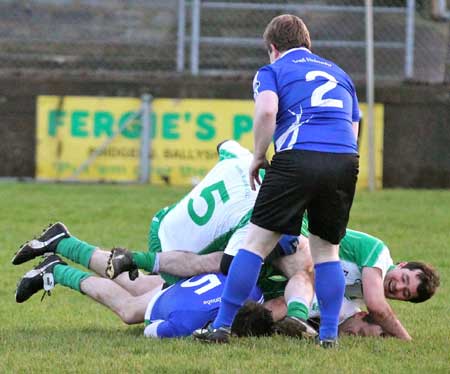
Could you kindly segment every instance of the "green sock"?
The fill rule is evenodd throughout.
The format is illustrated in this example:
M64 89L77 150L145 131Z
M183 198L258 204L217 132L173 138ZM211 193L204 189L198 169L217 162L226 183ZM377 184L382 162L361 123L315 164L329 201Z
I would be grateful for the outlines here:
M309 316L309 310L307 306L301 302L297 301L291 301L293 302L289 302L287 310L287 316L294 317L302 319L307 320Z
M146 252L132 251L132 256L135 263L138 268L152 273L157 271L159 269L155 269L155 265L157 254L158 253L152 252Z
M62 239L57 246L56 253L61 255L77 263L82 265L87 268L89 267L89 263L93 253L96 247L91 245L72 236L72 237Z
M64 286L75 290L81 292L80 287L80 283L85 279L93 275L92 274L85 272L67 265L58 264L54 267L53 272L55 283L60 284Z

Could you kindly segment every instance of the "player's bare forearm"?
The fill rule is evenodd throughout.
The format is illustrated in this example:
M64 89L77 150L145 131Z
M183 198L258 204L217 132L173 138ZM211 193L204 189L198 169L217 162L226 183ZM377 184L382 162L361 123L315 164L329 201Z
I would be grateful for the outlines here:
M389 335L406 340L411 340L411 337L395 315L393 310L387 302L384 293L383 281L381 271L379 268L364 267L362 273L362 279L364 296L364 300L368 310L373 316L375 320L383 329Z
M254 157L257 159L264 159L268 148L271 142L275 130L276 116L278 109L278 98L274 92L270 91L264 91L257 97L255 102L254 123Z
M254 138L254 155L255 159L263 160L265 159L267 150L272 140L273 135L275 126L274 118L269 116L261 115L257 121L255 117Z
M380 325L386 333L394 337L405 340L413 340L409 334L398 319L388 304L382 308L378 307L374 310L368 308L376 323Z
M220 263L222 258L223 252L215 252L204 255L200 255L191 252L177 251L170 251L168 252L161 252L159 256L159 271L181 277L188 277L204 273L216 273L220 272Z

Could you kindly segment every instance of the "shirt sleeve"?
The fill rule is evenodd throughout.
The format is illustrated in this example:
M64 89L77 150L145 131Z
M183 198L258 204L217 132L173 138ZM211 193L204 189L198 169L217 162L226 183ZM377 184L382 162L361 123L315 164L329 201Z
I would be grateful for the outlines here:
M253 88L254 100L262 92L267 90L272 91L278 94L275 74L272 69L268 66L264 66L256 73L253 82Z
M358 100L355 87L353 85L353 98L352 117L352 122L359 122L360 120L360 109L358 104Z
M384 279L388 270L392 267L393 263L393 261L391 257L390 252L387 246L384 246L378 257L376 261L371 267L374 267L379 268L382 272L382 279Z

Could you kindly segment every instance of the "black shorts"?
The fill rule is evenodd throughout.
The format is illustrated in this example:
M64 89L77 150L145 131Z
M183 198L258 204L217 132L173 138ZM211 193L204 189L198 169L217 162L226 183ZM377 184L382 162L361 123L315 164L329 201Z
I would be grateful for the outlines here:
M266 174L256 201L251 220L254 224L266 229L284 234L299 235L303 214L307 209L309 222L309 231L313 234L334 244L338 244L345 233L354 196L358 172L359 159L358 155L318 152L298 150L288 150L275 155Z

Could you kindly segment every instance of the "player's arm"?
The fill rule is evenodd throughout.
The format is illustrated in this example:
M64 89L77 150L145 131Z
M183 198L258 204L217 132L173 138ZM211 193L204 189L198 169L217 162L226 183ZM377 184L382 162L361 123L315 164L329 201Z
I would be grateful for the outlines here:
M359 129L359 122L352 122L352 128L356 139L358 139Z
M203 255L185 251L169 251L159 253L159 271L181 277L188 277L204 273L216 273L220 272L220 265L223 253L224 252L214 252Z
M368 310L372 314L375 321L377 323L382 327L385 332L395 337L406 340L412 340L411 337L395 315L394 312L386 300L384 294L384 288L381 270L373 267L364 267L362 273L362 277L364 300Z
M278 112L278 97L276 93L269 90L259 93L255 100L254 125L254 158L249 172L250 176L250 184L252 189L255 190L255 181L260 185L259 169L265 166L266 160L266 153L272 139L275 129L277 110Z
M356 90L353 84L353 82L351 85L353 89L353 93L352 102L353 100L352 107L352 128L356 139L358 142L359 127L359 123L361 115L361 114L358 103L358 99L356 94Z
M172 317L170 320L162 320L156 321L147 326L144 331L144 336L151 338L175 338L188 336L192 334L192 330L187 328L181 323Z

